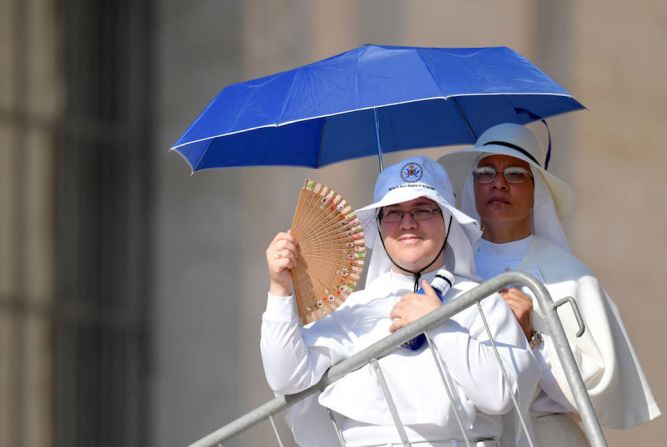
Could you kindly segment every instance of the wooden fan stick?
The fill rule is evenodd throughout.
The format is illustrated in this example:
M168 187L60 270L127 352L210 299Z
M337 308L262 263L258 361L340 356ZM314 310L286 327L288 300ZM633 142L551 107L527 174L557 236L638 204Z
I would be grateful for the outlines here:
M313 199L313 195L311 193L318 184L311 180L306 180L304 185L300 193L297 203L297 209L293 218L291 227L293 230L296 229L304 228L303 223L306 217L304 214L311 209L310 203ZM306 211L300 211L305 209Z
M360 228L358 219L354 213L350 211L347 215L340 217L332 217L327 220L318 220L312 224L318 224L312 226L307 229L305 234L310 235L314 234L317 235L321 234L323 229L328 229L332 232L331 236L338 238L342 238L346 236L357 234Z
M332 237L322 240L312 240L312 245L310 245L310 248L328 247L344 249L349 250L365 251L365 241L363 237L355 238L338 238Z
M309 204L311 208L309 213L305 213L302 219L310 221L312 225L308 230L308 237L314 239L318 239L323 233L333 231L332 224L338 226L340 222L335 216L331 217L332 210L328 207L326 202L324 203L318 201L315 197ZM324 218L321 214L325 214Z
M358 241L358 245L363 245L363 235L359 233L354 233L360 229L354 227L359 224L355 214L350 212L349 216L346 216L344 220L335 218L329 222L322 223L318 221L311 222L311 224L307 230L299 233L300 238L299 241L304 241L312 237L317 237L319 242L337 242L335 241L347 242L352 236ZM347 233L342 233L337 229L345 229ZM293 224L298 226L301 222L297 222ZM325 228L330 231L324 233ZM326 236L320 236L323 232Z
M299 196L292 224L292 233L299 243L298 261L292 271L293 282L297 305L302 321L307 323L323 317L338 307L355 288L362 272L365 254L365 248L362 229L357 218L352 209L340 195L326 186L311 180L306 180Z
M350 218L346 218L346 220L340 220L333 222L311 222L318 225L306 230L306 234L311 235L318 235L322 234L325 228L331 231L331 236L335 236L337 238L347 237L359 234L360 224L358 218L354 217Z

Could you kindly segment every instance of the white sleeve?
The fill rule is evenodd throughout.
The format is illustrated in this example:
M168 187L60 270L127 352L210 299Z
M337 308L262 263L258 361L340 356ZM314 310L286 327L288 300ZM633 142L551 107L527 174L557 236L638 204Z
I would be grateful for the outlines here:
M518 396L522 411L527 411L540 375L540 369L517 322L508 306L497 294L482 301L482 308L504 365L499 364L491 342L476 306L471 307L451 318L447 323L431 332L437 348L451 375L479 410L488 414L505 414L513 408L512 395ZM504 380L503 367L507 375L508 381Z
M273 296L269 294L266 309L262 317L260 347L265 374L270 388L278 394L293 394L316 384L329 367L342 358L346 353L339 349L340 344L345 342L345 335L329 316L312 324L309 328L301 328L295 307L293 296L287 297ZM306 339L321 341L321 344L307 343Z

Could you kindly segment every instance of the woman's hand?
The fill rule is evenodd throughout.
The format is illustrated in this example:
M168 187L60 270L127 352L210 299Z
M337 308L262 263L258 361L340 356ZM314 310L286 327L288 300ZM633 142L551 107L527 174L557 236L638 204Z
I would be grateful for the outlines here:
M392 333L399 329L431 312L436 309L442 304L435 291L427 281L422 280L422 287L425 294L408 293L402 296L399 302L395 304L390 314L390 318L392 319L392 323L389 329Z
M276 296L288 296L292 294L292 282L290 270L296 265L298 250L298 243L294 237L288 232L278 233L274 238L267 248L266 253L267 264L270 281L270 286L269 293Z
M510 307L521 327L527 339L530 340L534 331L532 323L532 318L533 302L531 298L516 288L512 287L508 289L502 289L498 292Z

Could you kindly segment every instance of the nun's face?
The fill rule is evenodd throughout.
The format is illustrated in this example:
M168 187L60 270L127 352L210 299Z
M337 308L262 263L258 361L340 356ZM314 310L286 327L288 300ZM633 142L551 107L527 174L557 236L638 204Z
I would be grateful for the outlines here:
M383 215L393 214L394 220L402 214L400 220L390 223L384 218L380 224L386 250L390 257L403 268L412 271L420 271L437 257L445 238L445 229L443 216L437 204L430 199L418 198L407 202L389 206L383 208ZM426 272L439 268L444 261L444 254L440 253L443 258L442 262L435 261ZM436 210L428 218L423 219L427 214L425 210Z
M474 187L476 206L484 233L483 238L498 243L503 243L524 238L530 235L532 230L531 221L534 196L534 184L531 176L521 183L510 183L506 179L503 171L510 167L520 167L530 170L530 164L520 159L504 155L490 155L478 161L478 167L490 167L496 170L496 177L490 182L485 184L474 180Z

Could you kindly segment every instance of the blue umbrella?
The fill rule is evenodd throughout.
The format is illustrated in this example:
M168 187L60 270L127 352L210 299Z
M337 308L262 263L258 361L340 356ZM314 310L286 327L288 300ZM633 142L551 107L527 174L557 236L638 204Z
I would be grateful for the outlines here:
M344 160L376 154L385 153L407 149L473 143L479 134L492 125L504 122L524 123L583 108L570 94L524 57L506 47L476 48L429 48L365 45L333 57L284 72L228 86L219 93L172 147L187 160L193 171L218 167L273 165L319 167Z

